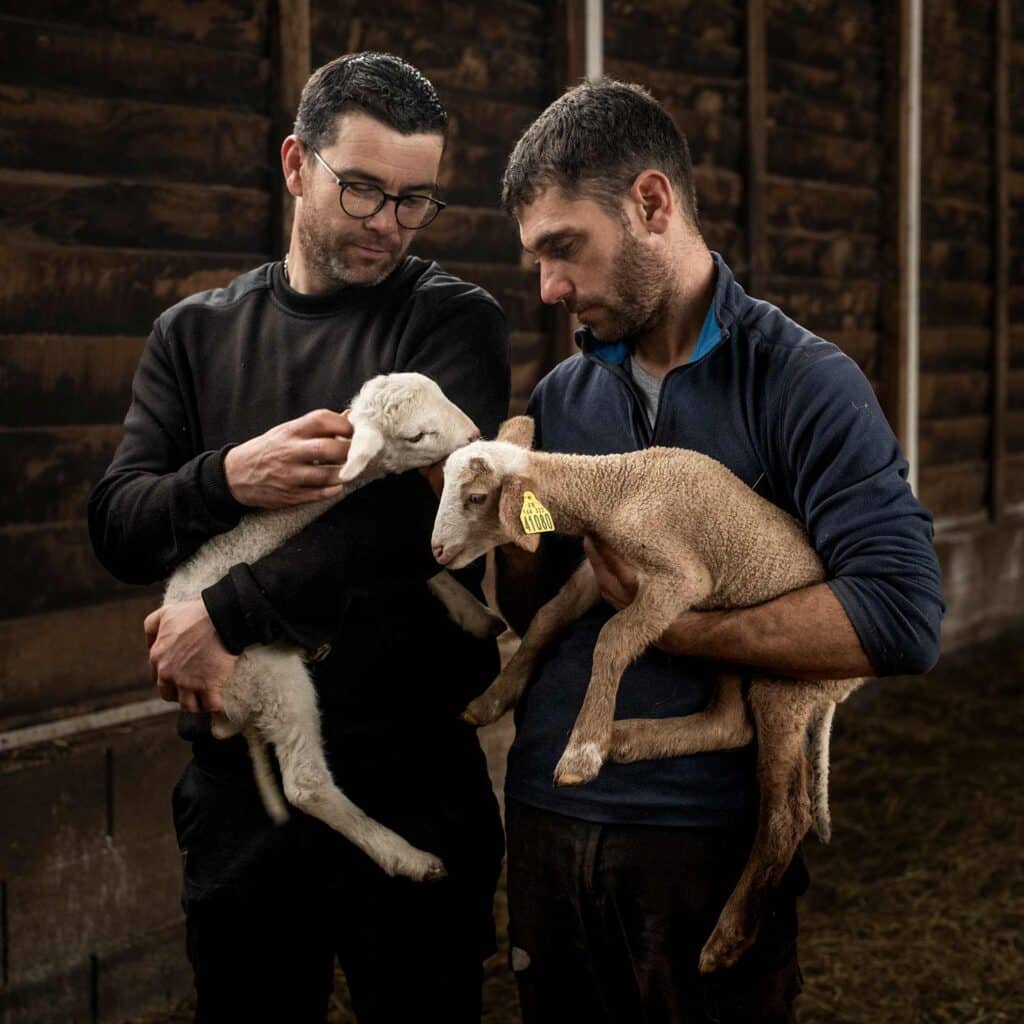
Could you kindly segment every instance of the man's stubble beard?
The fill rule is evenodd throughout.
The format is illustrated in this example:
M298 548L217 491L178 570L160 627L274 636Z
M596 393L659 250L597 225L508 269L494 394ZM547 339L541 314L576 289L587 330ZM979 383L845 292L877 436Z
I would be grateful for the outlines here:
M613 274L606 299L602 304L608 315L608 324L602 325L600 341L612 341L627 340L650 332L664 316L670 305L677 286L669 260L643 246L633 235L627 223L623 225L618 249L613 260Z
M372 279L367 280L354 270L344 253L343 246L352 243L349 239L339 243L337 236L323 227L323 221L316 216L315 211L307 211L304 207L296 210L296 228L304 262L308 271L331 287L355 286L372 287L387 278L404 257L404 253L386 263Z

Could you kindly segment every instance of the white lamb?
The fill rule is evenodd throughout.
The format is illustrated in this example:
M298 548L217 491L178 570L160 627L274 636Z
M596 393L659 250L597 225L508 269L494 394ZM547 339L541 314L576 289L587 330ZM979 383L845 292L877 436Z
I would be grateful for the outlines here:
M834 707L862 683L862 679L805 681L754 676L745 700L738 676L723 674L707 710L686 717L613 721L621 673L684 611L751 606L824 579L824 568L799 523L754 492L721 464L693 450L658 448L599 457L532 452L533 421L521 416L504 424L495 442L477 442L455 452L446 463L444 489L431 542L439 563L459 568L502 542L537 550L539 529L597 538L638 573L638 590L633 602L611 617L599 632L587 694L555 774L555 785L577 785L594 779L605 760L625 762L746 746L753 738L747 703L756 728L760 806L757 832L747 865L702 952L699 967L705 973L732 964L755 939L768 895L778 883L812 822L824 840L829 830L827 799L828 733ZM564 627L601 599L589 562L585 560L558 594L535 614L519 649L491 687L469 705L463 717L477 725L492 721L520 698L543 651ZM804 744L809 734L816 785L809 794Z
M437 857L417 849L363 812L334 785L323 751L316 694L299 648L281 643L247 648L223 690L224 712L213 715L212 735L222 739L243 731L249 746L260 795L271 817L280 824L288 815L270 765L266 744L273 744L281 770L285 796L292 805L321 820L345 836L390 875L404 875L420 881L443 877L445 867ZM397 373L367 381L351 404L352 443L339 479L348 486L335 498L277 510L255 512L244 517L234 529L210 539L169 578L164 600L166 604L200 597L201 591L223 577L235 563L256 561L286 541L352 491L385 475L432 464L480 436L475 424L445 397L436 383L417 373ZM445 571L428 583L459 625L478 636L492 636L502 624Z

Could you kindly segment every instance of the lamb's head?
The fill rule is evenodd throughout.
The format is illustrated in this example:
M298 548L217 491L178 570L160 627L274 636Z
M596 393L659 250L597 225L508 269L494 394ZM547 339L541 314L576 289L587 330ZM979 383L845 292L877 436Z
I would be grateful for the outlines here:
M435 382L419 373L393 373L376 377L365 383L351 403L350 418L353 428L353 439L340 478L344 483L354 480L370 467L378 474L397 473L429 465L443 459L456 449L477 439L481 435L472 420L447 398Z
M435 558L441 564L454 569L462 568L497 545L512 542L530 551L538 549L538 535L525 533L520 519L525 491L535 489L528 476L530 467L529 448L533 433L533 421L528 417L516 417L503 425L496 440L475 442L454 452L445 463L443 490L432 536L432 547Z

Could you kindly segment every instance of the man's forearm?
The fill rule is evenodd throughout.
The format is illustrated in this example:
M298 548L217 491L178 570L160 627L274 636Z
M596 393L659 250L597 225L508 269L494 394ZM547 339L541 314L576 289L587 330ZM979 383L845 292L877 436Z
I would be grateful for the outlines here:
M663 634L657 645L669 653L710 658L756 668L797 678L814 679L840 679L874 675L874 670L844 609L827 584L819 584L783 596L761 605L745 609L684 613Z

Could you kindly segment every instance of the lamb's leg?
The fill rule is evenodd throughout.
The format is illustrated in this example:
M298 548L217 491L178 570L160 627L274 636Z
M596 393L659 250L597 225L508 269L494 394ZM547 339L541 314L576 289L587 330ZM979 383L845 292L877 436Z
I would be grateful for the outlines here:
M446 874L440 858L414 847L401 837L367 815L342 793L333 781L323 751L314 689L300 657L296 655L274 665L273 681L275 700L271 702L272 714L256 715L256 723L264 740L272 742L281 768L286 798L293 806L325 822L364 852L389 875L402 875L417 880L437 880ZM267 687L271 683L264 677L260 684Z
M724 673L719 676L716 688L708 705L703 711L690 715L658 719L627 719L614 721L609 760L618 763L631 763L640 760L682 756L706 751L734 749L746 746L752 741L754 734L742 693L742 680L738 674Z
M731 966L755 941L768 898L778 886L788 867L799 843L811 826L804 746L808 724L815 705L815 697L781 681L756 681L751 685L750 702L758 739L758 771L760 802L757 831L745 868L701 954L699 968L704 973Z
M622 672L660 636L681 610L694 605L694 583L672 577L659 576L655 580L641 578L635 599L605 623L600 632L594 651L592 673L586 696L565 750L555 770L555 785L572 785L584 783L595 778L608 755L612 740L616 696Z
M585 559L557 594L537 611L518 648L497 678L483 693L471 702L461 717L470 724L480 726L493 722L518 701L530 679L539 657L552 641L569 625L597 603L600 595L590 562Z
M286 804L273 773L266 745L254 728L250 727L244 729L249 751L253 765L254 775L259 793L265 809L276 825L285 824L289 817Z
M243 724L228 717L228 715L222 712L213 712L211 719L211 735L217 739L227 739L233 737L243 730Z
M442 571L427 581L427 585L432 594L444 605L451 619L461 628L478 638L484 639L498 636L507 629L504 621L493 613L447 571Z

